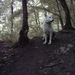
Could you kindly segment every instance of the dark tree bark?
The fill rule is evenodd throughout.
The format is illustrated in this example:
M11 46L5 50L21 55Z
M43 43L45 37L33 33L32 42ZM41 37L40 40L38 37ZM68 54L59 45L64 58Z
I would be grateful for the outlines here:
M13 34L12 36L13 30L13 0L11 0L11 42L13 38L12 39Z
M63 8L65 12L65 17L66 21L65 25L63 29L69 29L73 28L71 22L70 17L70 13L67 5L65 0L59 0L61 4L61 5Z
M58 0L56 0L59 13L59 19L62 27L63 29L63 21L61 15L60 9L59 5Z
M23 12L23 23L22 28L19 34L20 35L19 38L19 43L20 45L24 45L28 43L29 43L29 39L27 35L28 33L29 28L28 25L28 18L27 5L27 0L22 0Z

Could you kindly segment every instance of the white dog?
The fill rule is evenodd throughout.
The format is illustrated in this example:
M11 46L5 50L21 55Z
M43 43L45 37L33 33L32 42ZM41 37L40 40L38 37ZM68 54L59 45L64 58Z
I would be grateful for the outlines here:
M51 23L54 21L51 13L50 15L46 15L45 18L43 25L43 34L44 32L43 37L44 41L45 40L43 44L46 44L48 42L49 45L50 43L51 45L52 37L54 35L52 35L54 31ZM49 38L49 42L48 41L47 38Z

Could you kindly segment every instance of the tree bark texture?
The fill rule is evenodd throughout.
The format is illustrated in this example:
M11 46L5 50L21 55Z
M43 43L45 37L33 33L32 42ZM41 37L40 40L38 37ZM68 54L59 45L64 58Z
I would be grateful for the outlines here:
M63 8L65 12L65 18L66 22L64 28L62 29L68 29L72 28L72 26L70 18L70 14L67 4L65 0L59 0L61 4L61 5Z
M23 13L23 21L22 28L19 34L20 35L19 38L19 44L24 45L28 43L29 41L29 39L27 35L28 33L29 28L28 23L28 18L27 5L27 0L22 0Z
M13 0L11 0L11 42L13 38L12 39L13 33Z
M59 13L59 19L62 27L63 29L63 21L61 15L60 9L59 5L58 0L56 0Z

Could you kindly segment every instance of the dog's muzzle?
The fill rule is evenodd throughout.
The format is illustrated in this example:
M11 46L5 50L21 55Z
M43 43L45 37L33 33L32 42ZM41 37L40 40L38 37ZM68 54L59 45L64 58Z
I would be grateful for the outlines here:
M47 24L51 24L51 22L55 21L54 20L46 22Z
M53 22L55 20L50 21Z

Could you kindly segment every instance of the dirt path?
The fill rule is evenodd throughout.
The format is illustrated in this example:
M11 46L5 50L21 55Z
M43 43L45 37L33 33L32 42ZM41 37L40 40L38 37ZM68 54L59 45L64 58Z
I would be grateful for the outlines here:
M45 60L45 56L46 57L43 50L38 50L38 46L34 46L34 50L32 47L29 51L26 51L26 52L22 58L21 57L20 61L16 62L13 66L13 69L11 73L8 74L10 75L39 75L39 70L37 70L41 68L39 67L43 64L43 60Z
M75 47L74 49L75 45L75 31L70 31L68 32L59 33L58 35L58 39L54 41L53 42L51 45L45 45L41 44L44 42L41 39L43 38L34 38L27 47L23 48L18 48L13 50L15 51L11 52L14 53L11 58L11 61L15 59L15 61L9 65L5 66L2 71L3 73L3 71L5 72L1 75L75 75Z
M41 66L42 66L44 61L46 58L45 50L43 48L42 46L41 48L42 42L41 37L39 41L39 38L38 41L33 41L35 40L35 39L27 46L29 47L23 48L19 48L13 51L15 51L19 49L19 52L20 52L21 49L21 55L22 57L20 57L20 59L16 62L12 63L11 65L6 67L5 70L7 68L6 72L7 74L8 75L39 75L39 70ZM41 41L41 43L39 43L39 44L38 46L38 42L40 42ZM19 54L20 54L20 53L17 53ZM36 40L37 40L37 39L36 38ZM39 50L39 48L40 48L40 49ZM23 49L23 50L22 51L22 49ZM23 54L24 55L22 55L22 54ZM20 55L18 55L18 56L19 56Z

